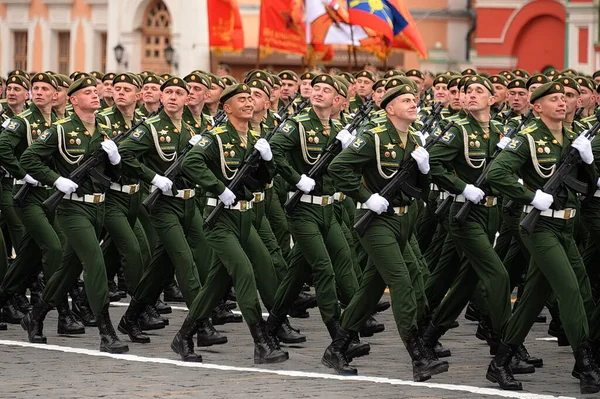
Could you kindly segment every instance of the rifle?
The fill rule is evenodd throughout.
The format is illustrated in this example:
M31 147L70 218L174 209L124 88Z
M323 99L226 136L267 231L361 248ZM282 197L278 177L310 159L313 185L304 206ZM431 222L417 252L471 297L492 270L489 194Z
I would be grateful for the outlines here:
M285 113L287 114L286 109L290 107L289 106L293 104L293 103L299 96L300 95L299 92L296 92L293 97L291 97L287 105L282 102L282 105L278 108L277 112L277 116L280 118L281 118L280 123L285 120L279 116L282 115Z
M188 144L182 151L177 158L167 169L164 173L164 176L168 178L172 181L181 174L181 167L186 154L194 147L188 143ZM149 194L142 203L142 204L146 209L148 213L151 213L159 197L162 195L162 191L157 189ZM226 120L226 114L223 110L219 110L213 120L213 124L212 129L218 126ZM172 190L172 194L176 196L177 190L173 183ZM199 135L205 134L209 129L204 129Z
M260 154L258 150L254 149L241 166L229 185L228 189L234 192L238 191L252 171L255 165L260 158ZM225 208L224 202L219 201L205 220L204 225L205 230L213 228L216 222ZM265 140L269 141L284 123L290 118L294 116L286 112L284 117L278 127L273 128L264 138ZM297 113L301 112L310 103L310 99L305 99L299 106Z
M574 115L573 121L577 121L583 112L584 111L584 107L579 107L576 111Z
M407 160L392 178L388 184L378 194L388 200L390 204L387 213L393 214L392 201L394 196L398 189L402 190L409 195L414 197L411 191L417 190L420 194L420 190L413 187L408 184L408 178L412 175L417 162L412 157ZM355 223L354 228L361 237L365 234L377 214L370 210L362 216L359 221ZM431 141L424 146L425 149L429 149L439 141L449 129L454 126L454 121L452 121Z
M339 140L334 139L326 148L316 163L311 168L306 175L313 179L325 173L327 168L330 163L342 150L342 146ZM373 100L369 100L362 106L358 109L351 123L344 128L349 132L353 132L356 131L368 117L375 104ZM300 190L296 190L292 196L288 199L284 205L284 208L288 215L292 215L301 198L304 193Z
M502 150L500 148L496 148L489 161L482 172L477 179L474 186L480 188L485 182L487 173L493 163L493 161L499 154ZM464 224L468 215L473 207L474 203L468 200L462 204L462 206L455 216L455 220L456 220L462 225ZM534 112L530 109L521 120L519 124L511 129L504 137L512 138L521 129L524 124L529 118L532 114Z
M581 158L578 150L573 148L565 158L552 176L547 180L542 189L542 191L555 197L558 191L563 184L578 192L583 193L587 192L587 185L577 180L570 175L570 171L577 165ZM533 233L541 215L541 211L534 207L521 221L520 226L529 234ZM600 128L600 122L596 122L591 129L583 133L587 139L592 140ZM555 199L554 203L558 203Z
M77 195L83 196L81 184L88 176L95 177L104 187L109 187L111 182L109 178L100 173L95 167L101 163L106 153L101 147L93 153L81 164L69 174L68 178L80 186L76 191ZM62 191L57 190L44 201L43 205L48 215L53 214L65 195ZM141 119L128 130L120 133L111 139L117 144L123 140L143 123L145 119ZM25 197L31 185L25 184L14 197L15 200L20 201ZM159 108L158 110L147 116L152 117L160 112L163 108Z
M491 115L490 120L494 120L500 112L504 109L505 105L505 103L502 103L501 105L495 113Z
M429 132L443 109L443 105L440 103L436 103L433 107L431 112L428 116L421 129L422 132Z

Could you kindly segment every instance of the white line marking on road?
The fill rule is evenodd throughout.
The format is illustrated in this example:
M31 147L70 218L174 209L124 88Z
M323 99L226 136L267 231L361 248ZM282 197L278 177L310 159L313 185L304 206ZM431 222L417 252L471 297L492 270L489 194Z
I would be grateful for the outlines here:
M483 388L471 386L433 383L422 383L398 379L370 376L342 376L334 374L329 374L288 370L275 370L250 367L239 367L205 363L190 363L163 358L146 357L128 354L111 354L93 350L63 346L43 344L6 340L0 340L0 345L16 346L92 356L144 363L153 363L192 368L197 368L226 371L272 374L290 377L363 382L378 383L424 388L439 389L451 391L460 391L483 395L489 395L508 398L527 399L577 399L572 397L544 395L540 394L512 392L489 388Z
M110 305L112 306L116 306L125 307L129 306L129 303L125 302L111 302ZM188 308L184 306L176 306L168 305L174 310L179 310L188 311ZM242 314L240 311L236 310L231 311L235 314L241 315ZM268 317L270 313L262 313L263 318L264 317Z
M541 338L536 338L536 340L541 341L553 341L555 342L559 340L555 337L543 337Z

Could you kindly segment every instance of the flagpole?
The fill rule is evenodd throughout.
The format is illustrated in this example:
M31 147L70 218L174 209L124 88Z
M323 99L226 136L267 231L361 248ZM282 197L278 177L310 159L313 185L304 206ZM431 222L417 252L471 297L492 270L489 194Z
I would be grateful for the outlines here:
M258 44L256 50L256 62L255 69L260 69L260 44Z
M352 56L351 47L349 44L347 48L348 58L348 70L349 72L353 72L352 63Z

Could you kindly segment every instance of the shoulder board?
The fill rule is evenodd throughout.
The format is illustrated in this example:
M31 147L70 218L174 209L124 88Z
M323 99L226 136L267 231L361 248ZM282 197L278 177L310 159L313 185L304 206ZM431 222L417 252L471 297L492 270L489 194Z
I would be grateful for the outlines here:
M574 135L575 134L573 130L574 129L571 129L567 127L565 127L565 129L567 132L568 133L572 135Z
M503 125L500 121L494 120L489 121L496 127L500 129L504 128L503 127Z
M422 108L421 107L421 111L431 111L432 109L433 108L429 105L427 106L426 106Z
M227 131L227 130L226 126L218 126L209 131L214 134L221 134Z
M464 118L460 119L459 118L456 122L456 125L460 126L467 125L469 123L468 119Z
M310 120L310 114L309 116L308 112L303 112L302 114L295 116L292 119L298 122L302 122Z
M31 115L32 112L31 109L28 109L23 111L17 115L15 116L21 117L23 118L28 116Z
M582 119L581 118L581 122L589 123L592 124L596 122L597 118L595 114L594 114Z
M251 129L249 129L249 133L250 132L252 136L259 138L260 138L260 134L256 131Z
M144 123L148 124L152 124L158 122L160 119L159 115L157 115L153 117L145 120Z
M67 117L66 117L55 122L53 123L58 124L63 124L71 121L71 117L69 116Z
M375 134L383 132L386 130L385 126L379 125L374 127L369 130L368 131Z
M340 121L338 120L332 120L333 125L338 128L342 128L343 127Z
M100 127L104 129L108 129L109 127L106 125L102 123L98 123Z
M99 114L103 116L108 116L114 114L114 110L111 108L104 108Z
M383 123L387 120L387 116L385 115L381 115L383 116L376 116L376 117L371 119L371 122L376 123Z
M538 129L538 128L537 124L533 123L532 123L521 130L520 133L527 134L533 132Z

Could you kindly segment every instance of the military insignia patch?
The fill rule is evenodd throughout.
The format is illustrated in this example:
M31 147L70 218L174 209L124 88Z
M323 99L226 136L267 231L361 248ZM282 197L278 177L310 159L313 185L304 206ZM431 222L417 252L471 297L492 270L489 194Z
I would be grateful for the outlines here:
M294 131L295 130L295 126L292 124L286 123L286 124L282 126L280 130L285 134L288 135Z
M448 144L450 144L455 138L455 134L451 132L446 132L441 138L440 140L445 143Z
M137 140L139 140L145 135L145 131L141 129L136 129L131 135L131 137Z
M197 144L200 148L205 149L212 144L212 140L209 139L205 137L203 137Z
M38 141L45 143L52 134L53 133L49 130L46 130L38 137Z
M351 148L357 152L361 150L366 144L366 140L365 140L361 138L356 138L352 144L350 145L350 149Z
M518 139L512 139L512 140L506 147L507 150L516 151L522 144L522 140Z
M14 120L7 120L3 125L3 127L8 131L14 132L20 127L20 123L18 121ZM6 126L4 126L5 125L6 123Z

